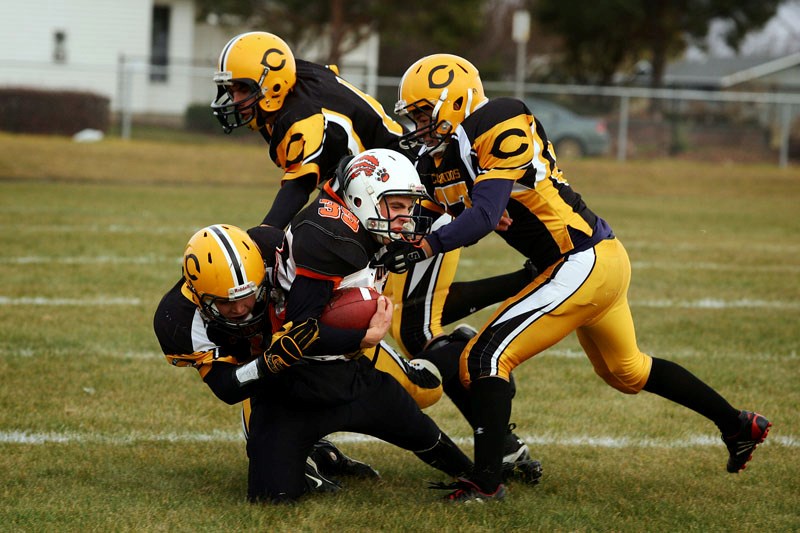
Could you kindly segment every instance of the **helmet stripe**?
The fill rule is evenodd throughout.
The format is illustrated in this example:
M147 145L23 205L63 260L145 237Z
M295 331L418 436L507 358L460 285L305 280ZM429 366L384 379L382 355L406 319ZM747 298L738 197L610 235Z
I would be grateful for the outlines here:
M243 285L247 282L247 277L242 264L242 260L238 253L237 249L231 241L230 236L223 229L220 225L214 225L210 227L213 236L225 254L231 271L231 275L237 287Z

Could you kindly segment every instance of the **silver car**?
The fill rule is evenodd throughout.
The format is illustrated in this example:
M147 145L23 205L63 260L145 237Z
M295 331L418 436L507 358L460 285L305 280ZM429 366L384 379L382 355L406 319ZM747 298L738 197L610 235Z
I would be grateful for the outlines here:
M610 147L610 138L605 120L601 118L581 116L562 106L546 100L535 98L526 98L525 102L535 116L543 125L550 141L554 146L557 157L565 159L588 156L596 156L608 154Z

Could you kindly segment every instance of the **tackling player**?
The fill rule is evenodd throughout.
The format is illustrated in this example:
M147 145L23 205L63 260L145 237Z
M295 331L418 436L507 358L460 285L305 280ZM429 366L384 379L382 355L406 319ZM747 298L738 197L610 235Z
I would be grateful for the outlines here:
M183 276L162 298L154 315L154 330L167 361L174 366L196 368L203 380L219 399L229 404L243 402L243 427L246 439L250 436L250 398L260 387L274 386L280 372L317 339L317 328L313 321L282 329L272 337L267 310L268 285L264 263L258 248L246 233L235 226L215 225L200 230L188 241L184 254ZM335 492L340 486L333 476L378 477L377 472L367 465L349 458L328 441L321 439L314 444L305 464L304 490ZM257 457L263 452L248 445L248 458ZM251 478L249 494L258 494L260 489ZM275 229L273 239L277 246L284 233Z
M477 69L464 58L447 54L435 54L416 61L402 76L395 112L407 115L417 126L403 141L418 147L417 167L434 202L427 205L436 212L448 212L456 218L414 246L400 242L381 259L391 271L402 272L421 259L474 243L494 230L512 247L530 259L540 274L532 282L502 304L462 353L459 377L469 389L475 418L475 472L452 487L448 500L459 501L502 498L505 492L501 474L503 437L511 410L510 374L515 367L575 332L596 373L609 385L629 395L646 390L698 412L716 424L729 451L727 471L735 474L744 468L757 444L763 441L772 425L763 415L734 408L714 390L678 364L646 355L638 349L627 295L631 270L627 253L605 220L593 212L565 180L543 126L522 101L510 98L487 99Z

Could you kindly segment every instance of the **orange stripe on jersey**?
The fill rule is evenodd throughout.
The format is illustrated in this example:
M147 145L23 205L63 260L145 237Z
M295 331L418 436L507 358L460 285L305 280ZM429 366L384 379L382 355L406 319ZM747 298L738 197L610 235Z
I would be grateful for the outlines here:
M296 271L296 276L302 276L314 279L332 281L334 285L334 290L338 288L343 278L339 276L332 276L321 274L312 270L297 266Z

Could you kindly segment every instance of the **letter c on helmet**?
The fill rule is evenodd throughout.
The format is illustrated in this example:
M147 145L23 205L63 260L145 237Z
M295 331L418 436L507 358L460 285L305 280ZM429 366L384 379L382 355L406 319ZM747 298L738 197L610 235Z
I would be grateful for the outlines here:
M194 267L193 271L199 273L200 271L200 266L198 258L193 254L187 254L185 258L184 269L185 273L192 281L196 281L198 279L197 276L190 272L189 265L190 260L194 263Z
M442 83L438 83L434 81L434 75L440 70L448 68L448 65L439 65L432 68L428 76L429 87L433 89L443 88L448 86L454 79L454 73L452 69L449 70L447 79Z
M277 71L282 69L286 64L286 59L282 51L276 48L271 48L266 50L262 59L261 64L273 71ZM269 60L269 56L275 54L280 55L280 62L276 65L271 65Z

